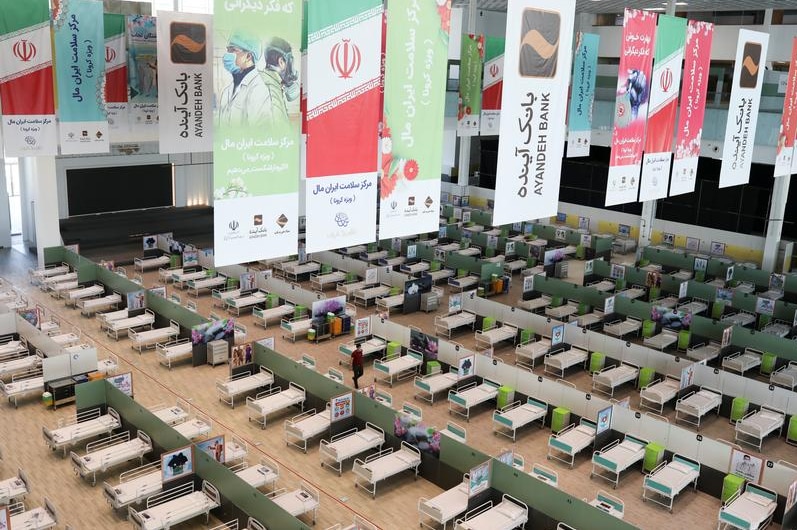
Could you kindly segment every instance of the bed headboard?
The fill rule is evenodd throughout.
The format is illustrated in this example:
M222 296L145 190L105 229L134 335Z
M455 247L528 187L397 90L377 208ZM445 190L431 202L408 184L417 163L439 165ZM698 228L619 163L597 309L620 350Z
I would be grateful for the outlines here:
M673 456L672 461L681 463L689 466L696 470L699 474L701 468L701 464L697 461L676 453Z

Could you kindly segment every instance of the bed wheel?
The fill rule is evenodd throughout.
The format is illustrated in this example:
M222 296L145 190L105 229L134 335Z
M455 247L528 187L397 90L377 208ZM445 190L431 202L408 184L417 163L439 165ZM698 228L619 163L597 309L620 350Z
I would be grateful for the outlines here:
M592 474L591 472L589 477L591 481L592 480L594 476L593 472Z

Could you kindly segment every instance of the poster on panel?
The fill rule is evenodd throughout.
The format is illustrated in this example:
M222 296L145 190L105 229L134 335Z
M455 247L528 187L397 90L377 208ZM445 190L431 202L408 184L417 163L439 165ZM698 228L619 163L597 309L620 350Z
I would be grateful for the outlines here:
M366 317L360 318L355 321L355 339L359 339L367 337L371 334L371 321L370 317Z
M756 297L756 304L755 309L756 313L772 316L774 313L775 305L775 301L771 299L762 297Z
M484 136L499 134L503 84L505 38L486 36L482 87L482 100L480 134Z
M312 317L315 319L325 319L329 313L334 314L334 315L343 314L346 306L346 295L342 295L336 297L319 300L312 303L311 310Z
M94 0L61 0L53 3L53 25L59 125L59 137L62 154L108 153L109 149L108 125L104 101L105 58L99 52L104 49L103 16L103 4Z
M110 384L129 397L133 397L133 383L132 372L125 372L127 373L118 374L105 378Z
M155 17L144 15L128 15L126 19L127 31L128 63L128 91L129 99L128 103L130 126L132 130L147 133L157 130L158 118L158 95L157 76L158 72L157 53L157 26Z
M753 483L759 483L763 471L764 463L763 458L758 457L735 448L731 449L731 457L730 461L729 472L742 477L746 480Z
M146 308L146 299L145 290L137 290L126 294L126 299L127 307L128 311Z
M541 217L555 215L558 205L559 187L566 128L567 96L572 60L572 41L575 11L575 1L537 0L523 0L509 4L505 60L508 67L504 72L501 120L493 224L499 225L528 220L530 211Z
M306 208L306 241L308 253L374 241L376 233L377 160L380 108L381 49L373 44L381 41L383 7L381 0L348 0L344 2L331 2L327 0L310 0L307 4L307 77L305 86L307 91Z
M759 110L769 38L769 34L740 28L738 37L735 66L733 76L728 115L719 181L719 187L723 188L748 183L750 171L753 160L753 150Z
M210 45L212 33L212 15L165 11L160 11L157 18L158 48L158 72L157 81L160 107L169 111L159 114L159 153L176 153L207 152L212 150L212 75L213 57Z
M467 34L463 36L461 44L460 61L459 92L457 120L457 135L462 136L473 136L478 135L480 126L482 90L482 79L484 55L484 35Z
M605 205L609 206L637 201L640 169L646 131L656 20L656 14L646 10L626 9L623 21L622 45L617 86L610 160Z
M611 425L613 406L610 406L600 410L597 414L596 429L596 436L610 429Z
M127 131L129 125L128 118L128 94L127 83L128 71L127 66L126 27L125 16L120 14L103 13L105 44L104 48L105 62L105 95L106 111L109 133L112 137L117 129Z
M687 19L661 14L658 18L658 23L655 41L655 54L651 80L648 114L648 122L642 166L639 201L645 201L659 199L667 196L673 149L672 145L678 107L678 98L681 85L682 66L686 36Z
M241 368L253 364L253 347L251 343L247 343L243 344L236 344L231 348L229 365L232 376L234 369Z
M223 434L195 443L196 449L205 453L215 460L216 462L223 463L225 462L225 436Z
M468 485L469 483L469 496L472 497L482 491L486 490L490 485L490 460L471 468L468 474L469 478Z
M678 124L676 131L676 143L669 195L673 196L694 191L703 130L707 87L709 77L710 57L714 26L708 22L689 20L687 27L683 82Z
M191 475L194 471L192 445L188 445L174 450L165 452L161 454L161 482L164 483L184 476Z
M382 132L382 175L380 181L380 238L385 239L432 231L438 228L443 129L448 49L451 9L450 0L407 2L390 2L387 8L387 24L383 127Z
M353 410L354 406L353 397L353 392L348 392L337 396L333 396L330 400L331 416L331 421L334 422L342 420L353 416L354 412Z
M783 110L776 147L776 157L773 177L789 176L792 172L794 146L797 129L797 36L792 41L792 48L786 87Z
M2 119L4 156L11 157L56 155L58 143L55 110L52 51L49 4L47 0L0 0L0 101L2 108Z
M567 158L590 156L591 135L597 66L598 51L600 36L596 34L579 33L577 37L573 66L571 97L568 118ZM579 228L583 228L580 221Z
M611 297L607 297L604 301L604 313L605 315L609 315L614 313L615 301L615 296L609 296Z
M275 3L215 1L213 26L214 38L214 95L216 103L213 134L214 172L214 232L215 266L221 266L297 254L298 218L298 193L300 169L299 52L301 36L302 4L300 0L285 0Z
M473 375L475 370L475 354L467 356L458 359L458 370L457 372L459 380Z

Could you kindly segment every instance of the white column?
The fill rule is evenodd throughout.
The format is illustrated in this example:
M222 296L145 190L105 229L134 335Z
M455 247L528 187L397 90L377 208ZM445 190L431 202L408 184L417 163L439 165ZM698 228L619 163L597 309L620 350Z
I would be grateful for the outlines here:
M62 245L59 222L58 192L55 157L48 156L20 158L20 165L21 178L26 178L33 184L32 189L28 189L30 200L34 201L33 220L35 227L35 237L39 266L44 266L44 248Z
M771 272L780 272L777 270L777 261L782 230L791 177L775 177L774 181L763 256L762 269Z
M472 137L468 136L458 136L459 148L457 185L461 187L465 187L469 185L471 147ZM465 32L470 34L475 33L476 27L477 5L476 0L470 0L467 9L467 24Z

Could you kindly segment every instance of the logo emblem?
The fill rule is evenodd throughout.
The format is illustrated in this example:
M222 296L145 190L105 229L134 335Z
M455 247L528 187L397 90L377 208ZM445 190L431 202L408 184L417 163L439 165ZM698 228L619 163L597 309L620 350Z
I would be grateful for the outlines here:
M397 207L397 201L393 200L390 205L393 210L395 210Z
M237 221L233 220L228 225L229 229L234 232L238 230L239 226L239 224Z
M761 57L761 44L756 42L745 42L743 50L743 59L739 82L740 88L755 88L757 84Z
M339 78L346 79L350 78L357 73L361 65L361 53L359 47L355 44L351 43L349 39L343 39L342 41L335 44L330 51L330 65Z
M24 139L27 144L31 146L35 146L37 142L34 136L26 136L25 139Z
M28 62L35 58L37 53L37 49L35 45L26 39L22 39L13 44L12 51L14 56L23 62Z
M207 56L206 50L207 34L206 26L202 24L181 22L172 22L170 25L170 54L172 63L179 64L206 64Z
M257 214L253 216L253 225L256 226L261 226L263 223L263 218L262 214Z
M288 222L288 218L283 214L281 214L276 221L276 222L282 229Z
M115 60L116 56L117 55L116 50L111 47L106 46L105 49L105 57L106 63L111 63Z
M494 63L490 66L489 71L490 75L494 78L497 77L498 73L499 73L499 69L498 65Z
M408 199L408 206L414 206L415 204L415 196L410 196Z
M428 195L424 203L427 208L431 207L431 206L434 202L432 198L429 196Z
M668 67L669 68L665 68L660 77L660 88L664 93L668 93L673 83L673 74L672 70Z
M335 216L335 221L338 226L342 228L346 227L348 226L350 221L347 215L343 212L338 212Z
M522 77L553 78L557 72L561 20L559 13L555 12L536 9L525 9L521 21L521 38L518 71Z

